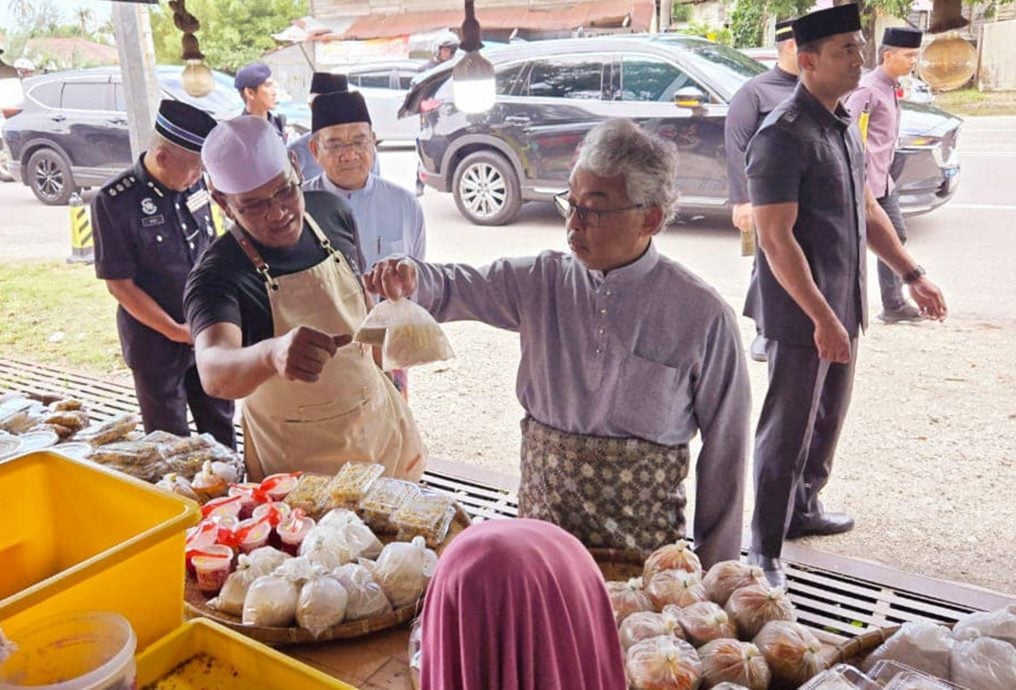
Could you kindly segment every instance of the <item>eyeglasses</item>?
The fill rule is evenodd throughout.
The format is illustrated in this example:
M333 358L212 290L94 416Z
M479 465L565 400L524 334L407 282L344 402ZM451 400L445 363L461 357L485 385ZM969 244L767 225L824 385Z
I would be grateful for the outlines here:
M236 211L241 215L253 218L267 216L275 203L281 206L287 206L295 202L298 198L301 185L299 179L290 179L287 185L279 190L269 197L248 203L241 206L237 206Z
M570 218L572 214L576 214L583 225L594 228L599 226L603 217L628 211L645 208L646 204L638 204L622 208L608 209L593 209L575 204L569 197L567 193L561 193L554 197L555 204L560 214L566 219Z
M372 138L364 136L359 136L348 142L344 142L337 140L320 140L319 145L323 150L330 154L340 154L348 150L358 153L362 153L366 152L373 146L374 142Z

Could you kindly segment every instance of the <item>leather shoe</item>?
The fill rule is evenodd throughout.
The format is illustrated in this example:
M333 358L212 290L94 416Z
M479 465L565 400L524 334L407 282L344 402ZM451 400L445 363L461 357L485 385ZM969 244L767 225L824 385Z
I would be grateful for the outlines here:
M881 321L887 324L892 324L905 321L910 322L918 322L923 320L921 313L915 306L905 302L903 305L896 309L885 309L877 316Z
M757 362L767 362L766 339L763 335L758 334L751 344L750 347L750 355L752 359Z
M804 519L792 521L786 535L786 540L797 539L809 536L826 536L844 533L854 529L854 519L846 513L830 512L821 512Z
M749 565L757 566L762 570L767 580L772 587L782 587L786 591L787 585L787 580L784 568L780 558L768 557L755 552L749 552L747 559Z

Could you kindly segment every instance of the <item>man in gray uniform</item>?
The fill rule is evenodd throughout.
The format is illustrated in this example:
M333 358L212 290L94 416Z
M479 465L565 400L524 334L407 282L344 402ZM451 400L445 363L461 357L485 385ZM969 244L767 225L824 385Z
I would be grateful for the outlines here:
M797 48L793 37L792 20L785 20L776 23L775 36L779 62L772 69L749 80L737 91L730 103L725 123L725 143L729 197L732 208L732 223L743 234L754 235L754 227L745 171L745 156L748 144L767 115L781 102L792 95L798 81ZM750 355L755 361L766 362L765 342L760 324L756 323L757 336L750 347ZM747 298L749 303L758 299L756 294L749 292Z
M857 86L861 72L863 39L857 5L850 3L800 17L793 25L802 79L793 96L778 106L766 119L747 149L747 173L750 199L759 240L758 269L752 283L762 299L749 316L760 317L767 343L769 384L755 439L755 500L749 561L762 567L772 585L785 585L786 579L780 558L784 538L841 533L854 527L850 515L826 512L817 498L830 477L833 457L851 396L858 331L866 326L865 249L867 245L910 286L911 295L927 318L942 320L947 312L942 294L904 249L885 213L865 185L863 152L859 135L839 100Z

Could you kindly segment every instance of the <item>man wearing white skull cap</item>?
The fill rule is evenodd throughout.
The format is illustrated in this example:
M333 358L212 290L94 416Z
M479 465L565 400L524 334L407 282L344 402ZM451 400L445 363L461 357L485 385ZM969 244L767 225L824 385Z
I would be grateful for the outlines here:
M222 123L206 141L202 156L214 198L235 226L211 246L189 277L185 295L186 314L194 337L199 372L207 390L218 397L242 400L246 464L253 481L275 472L305 471L333 475L345 461L380 462L389 476L418 480L425 466L425 449L409 409L391 382L376 365L368 348L351 342L351 335L366 316L368 301L358 277L363 259L356 243L356 225L349 208L341 199L324 192L302 192L300 175L270 124L262 118L244 116Z

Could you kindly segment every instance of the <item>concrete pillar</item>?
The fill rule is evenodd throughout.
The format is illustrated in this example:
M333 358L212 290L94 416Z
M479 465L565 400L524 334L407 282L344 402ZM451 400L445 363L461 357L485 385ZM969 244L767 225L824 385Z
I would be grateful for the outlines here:
M139 3L123 2L113 2L112 14L127 111L132 158L137 158L148 146L160 98L155 69L155 54L147 6Z

